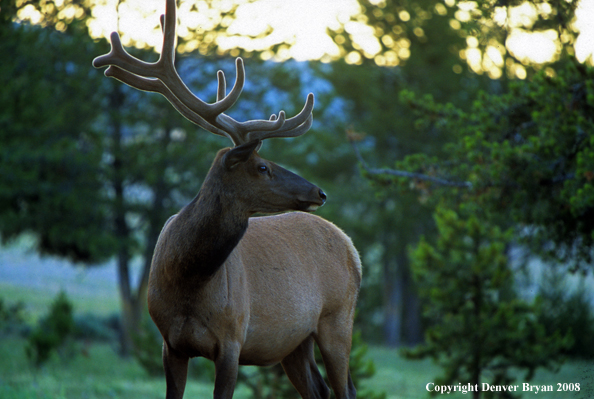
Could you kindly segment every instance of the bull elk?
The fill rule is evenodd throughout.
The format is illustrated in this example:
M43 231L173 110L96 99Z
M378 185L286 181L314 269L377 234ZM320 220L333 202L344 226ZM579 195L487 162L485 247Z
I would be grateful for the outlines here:
M175 0L167 0L165 14L160 18L164 38L162 52L157 63L145 63L125 51L116 32L111 35L111 52L92 61L95 68L109 66L105 73L135 88L163 94L183 116L208 131L230 138L235 146L218 152L198 194L193 200L165 223L155 248L150 273L148 293L148 310L163 337L163 361L167 388L166 399L181 399L185 388L189 358L201 356L215 362L214 398L232 398L239 365L269 366L280 362L291 382L303 398L327 398L331 395L314 361L314 341L320 349L330 384L337 398L353 398L357 395L348 369L355 307L361 279L361 262L349 237L333 224L309 213L325 203L326 197L322 190L301 177L261 157L257 153L262 140L274 137L294 137L304 134L312 125L313 94L308 95L304 108L297 116L287 119L283 111L267 120L237 121L224 113L239 97L245 80L243 60L236 59L236 83L227 95L224 72L218 71L217 101L209 104L196 97L184 84L175 69L176 13ZM299 211L253 218L254 213L278 213L287 211Z

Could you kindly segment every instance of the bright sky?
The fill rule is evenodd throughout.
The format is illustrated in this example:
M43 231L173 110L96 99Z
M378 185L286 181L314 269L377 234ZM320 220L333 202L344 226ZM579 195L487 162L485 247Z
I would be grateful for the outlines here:
M326 33L327 26L338 29L341 23L347 23L352 15L357 14L359 10L359 6L356 0L301 0L297 1L259 0L258 2L249 4L239 8L236 16L237 20L230 28L230 33L246 33L256 34L264 30L268 24L273 30L272 34L257 47L267 48L272 44L285 41L294 42L286 55L298 60L315 59L320 59L327 55L336 57L338 53L338 48ZM233 40L220 43L224 47L236 47L237 43Z
M259 0L240 5L236 14L236 20L227 28L230 34L258 34L270 26L273 31L265 40L251 41L247 38L223 38L218 42L221 47L230 49L238 46L255 49L267 49L272 43L289 42L292 46L284 49L277 59L293 58L299 60L315 59L330 60L338 55L338 48L326 34L326 27L338 27L340 23L347 23L346 29L366 54L372 56L380 51L380 46L370 27L348 20L359 12L357 0ZM93 12L95 19L90 26L92 36L108 36L113 31L121 32L124 46L132 43L147 44L160 50L162 38L158 25L158 16L164 12L165 0L125 0L117 8L118 0L97 0ZM557 33L552 31L536 34L527 32L537 13L547 12L547 4L543 3L537 7L528 2L508 10L503 9L495 15L494 22L507 25L513 28L506 44L507 48L518 58L528 58L539 63L551 60L559 50ZM574 47L579 60L584 61L594 53L594 0L579 0L580 4L576 13L577 19L575 26L581 33ZM471 37L467 39L468 47L462 55L473 70L501 70L503 49L494 44L488 46L483 55L477 47L478 42ZM182 37L188 29L199 27L208 31L212 18L205 10L206 0L182 0L178 14L180 22L178 32ZM470 1L443 0L445 5L457 7L456 18L461 21L470 16L477 3ZM223 9L231 7L231 0L217 0ZM198 6L200 12L189 10L192 5ZM35 16L27 16L34 22ZM53 0L58 4L64 0Z
M581 0L577 10L576 11L576 27L581 33L575 45L577 58L583 62L587 57L592 56L594 59L594 0Z
M356 0L290 0L258 0L257 2L240 5L237 11L235 20L228 29L229 34L255 35L262 32L269 26L273 29L272 34L256 43L246 38L228 38L220 40L219 45L224 48L232 48L240 46L246 48L265 49L274 44L285 42L294 43L281 58L293 58L299 60L320 59L326 56L338 56L338 48L326 34L326 27L338 27L340 22L347 23L351 15L358 14L359 6ZM114 29L122 32L122 40L125 45L134 41L138 43L146 43L159 49L162 41L161 33L154 29L158 21L158 16L164 12L164 0L128 0L119 7L119 30L116 10L117 0L102 0L102 4L97 5L94 10L95 22L90 26L93 36L108 36ZM187 28L203 27L207 30L209 24L208 15L201 15L197 12L190 12L189 8L193 3L199 6L203 1L190 0L181 3L178 12L180 24L178 31L181 36ZM221 5L225 7L225 0Z

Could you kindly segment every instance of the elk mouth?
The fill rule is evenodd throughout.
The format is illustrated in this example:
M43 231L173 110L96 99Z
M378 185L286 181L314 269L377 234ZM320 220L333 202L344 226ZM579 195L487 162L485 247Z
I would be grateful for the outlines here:
M321 204L310 202L302 201L298 201L295 210L305 212L315 212L317 209L323 205L323 203Z
M313 204L309 204L305 209L302 209L306 212L315 212L318 208L322 206L322 205Z
M317 209L325 204L327 197L325 193L319 188L316 193L316 198L313 200L298 200L297 209L301 211L308 212L313 212L317 210Z

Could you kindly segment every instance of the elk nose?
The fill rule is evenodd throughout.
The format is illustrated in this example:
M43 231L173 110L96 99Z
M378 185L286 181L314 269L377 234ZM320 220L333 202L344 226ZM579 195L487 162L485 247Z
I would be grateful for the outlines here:
M319 196L322 201L325 202L327 198L326 194L320 189L319 192Z

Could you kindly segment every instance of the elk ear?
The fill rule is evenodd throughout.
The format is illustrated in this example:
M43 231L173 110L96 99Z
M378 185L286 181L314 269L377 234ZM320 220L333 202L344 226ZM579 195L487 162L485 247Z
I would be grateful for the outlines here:
M259 147L261 140L254 140L249 142L235 147L225 154L223 159L223 163L226 169L231 169L235 166L240 163L246 162L257 147Z

